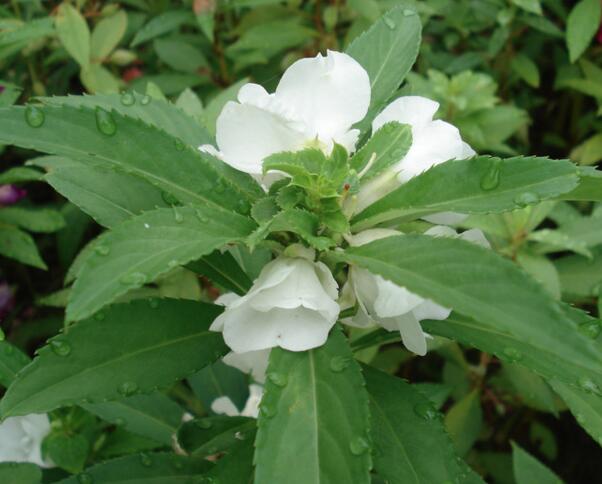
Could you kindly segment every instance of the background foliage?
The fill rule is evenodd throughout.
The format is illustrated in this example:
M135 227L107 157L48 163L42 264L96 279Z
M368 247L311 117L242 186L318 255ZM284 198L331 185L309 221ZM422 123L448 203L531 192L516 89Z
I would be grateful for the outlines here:
M117 111L133 99L143 118L173 127L171 134L194 146L208 141L189 124L189 116L213 136L216 118L226 101L234 98L240 85L251 79L272 90L283 72L295 60L328 49L343 50L389 8L400 5L418 10L424 28L418 60L399 94L420 94L441 102L440 117L458 126L463 136L478 152L504 156L527 154L569 159L588 170L602 161L602 43L599 0L436 0L414 1L384 0L265 0L193 1L143 0L58 2L35 0L11 0L0 5L0 107L44 96L48 105L72 105L64 137L76 138L84 101L50 97L86 93L106 94L128 91L125 97L105 99ZM447 323L465 346L436 335L427 357L419 359L385 339L376 346L362 345L362 334L356 334L356 357L385 371L419 383L420 394L397 383L420 410L425 397L445 413L445 425L456 449L487 481L503 483L552 482L548 467L567 482L588 482L598 473L602 428L600 400L556 381L552 386L542 377L557 362L538 358L538 375L517 364L517 353L490 354L470 348L485 330L453 316ZM0 343L0 383L6 387L37 348L61 328L69 289L60 289L79 273L78 252L94 252L101 261L105 247L120 241L97 239L101 226L110 227L149 208L165 207L165 220L174 218L168 194L145 183L139 200L118 189L122 179L100 165L91 171L76 161L40 156L23 148L3 148L0 183L24 188L28 194L16 204L0 208L0 252L2 256L2 327L8 340ZM129 454L167 448L185 410L200 418L208 415L210 402L224 390L206 383L219 377L236 403L245 402L247 389L243 374L220 363L198 370L226 350L203 326L188 327L185 316L163 304L157 312L148 301L136 301L148 313L144 325L160 325L166 317L173 318L173 339L185 334L196 344L201 340L207 354L177 346L174 355L189 350L191 358L174 359L174 368L165 368L160 385L170 390L145 394L160 382L150 380L148 388L120 387L122 400L55 409L52 435L45 442L46 450L59 467L44 477L51 481L113 456L114 470L97 468L98 475L146 466L145 458ZM547 202L501 215L471 215L464 226L484 229L496 250L538 280L553 297L571 303L600 319L602 270L602 208L598 202ZM243 292L261 267L245 266L245 253L231 263L243 265L249 278L236 279L212 274L211 257L160 276L154 285L117 294L81 296L91 303L71 308L73 320L92 315L106 301L167 296L209 302L223 289ZM209 455L230 445L217 430L209 437L190 432L184 443L197 455ZM117 345L117 329L133 308L123 307L123 314L95 316L99 339ZM200 235L196 243L209 251L248 234L243 219L223 222L232 231L224 241ZM91 215L84 209L100 190L98 181L115 187L113 209ZM154 469L164 469L167 475L184 471L193 464L154 454ZM50 359L48 372L69 350L57 336L39 355ZM3 409L37 410L36 402L14 393L3 400ZM255 196L252 186L232 198L233 183L223 186L223 202L242 199L248 211ZM368 386L386 402L387 375L368 372ZM579 328L599 345L600 320L588 318ZM434 445L449 453L438 434L424 437L424 460ZM72 403L69 384L54 395L53 408ZM182 110L166 114L149 100L171 100ZM135 170L144 165L144 147L128 154ZM181 179L193 185L204 180L186 180L186 152L178 160ZM245 463L251 458L243 445L228 456ZM196 230L191 218L182 208L183 230ZM144 367L144 360L131 363L132 380L141 381L135 372ZM274 438L267 424L259 429L261 439ZM100 372L94 381L96 388L111 381ZM163 224L160 212L152 213L152 226ZM376 425L387 428L387 407ZM75 284L73 291L93 290L93 285ZM245 432L249 423L243 419L235 423ZM130 344L151 345L152 341L131 340ZM88 359L103 359L103 353L85 355ZM123 352L141 350L125 345ZM81 138L84 147L95 141ZM72 201L59 197L52 187Z

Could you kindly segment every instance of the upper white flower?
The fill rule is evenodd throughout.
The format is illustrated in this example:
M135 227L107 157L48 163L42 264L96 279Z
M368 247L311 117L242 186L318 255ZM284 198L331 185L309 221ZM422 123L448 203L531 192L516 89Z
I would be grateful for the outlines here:
M433 166L452 159L464 159L472 156L476 153L462 139L458 129L445 121L432 119L439 107L439 103L424 97L416 96L403 96L390 103L374 120L372 124L373 134L385 124L392 121L410 125L412 132L412 144L407 153L397 162L393 164L389 170L362 186L357 197L356 211L360 211L403 183L427 170Z
M261 385L251 384L249 388L249 396L242 411L239 411L232 401L228 396L221 396L214 400L211 405L211 409L214 413L226 415L231 417L236 416L242 416L246 417L257 418L259 411L259 407L263 394L263 388Z
M26 416L10 417L0 424L0 462L29 462L44 467L49 467L53 465L49 462L44 460L41 454L41 445L43 440L50 431L50 423L47 414L31 414Z
M400 331L402 340L407 349L419 355L425 355L427 349L425 336L420 325L420 321L426 319L444 320L450 315L451 309L443 307L429 299L423 298L396 284L366 270L352 265L349 269L348 281L343 290L345 294L341 297L351 305L357 300L359 312L353 317L341 321L351 326L365 327L377 324L390 331ZM400 232L388 229L371 229L349 237L350 244L354 246L362 245L378 239L400 234ZM473 229L460 234L459 238L487 247L489 243L480 230ZM458 237L457 233L451 228L443 226L435 226L425 232L426 235L437 236Z
M278 346L291 351L302 351L321 346L326 341L329 331L336 322L340 308L336 301L339 287L325 264L300 257L280 256L266 265L248 293L226 304L226 309L213 323L210 329L214 331L222 331L226 344L236 353L242 353L270 348Z
M216 131L217 152L211 145L205 145L200 148L220 157L228 164L242 171L255 175L261 175L263 160L271 154L286 151L295 151L311 146L320 148L329 154L335 142L344 146L348 152L353 152L360 131L350 128L366 115L370 102L370 83L368 75L359 63L347 54L329 51L325 57L320 54L313 58L300 59L291 65L284 73L274 93L270 95L261 85L249 83L243 86L238 93L238 102L228 101L217 120Z
M270 351L270 349L263 349L265 350L250 351L242 353L231 352L223 357L223 362L232 367L236 368L244 373L250 374L255 381L263 384L265 381Z

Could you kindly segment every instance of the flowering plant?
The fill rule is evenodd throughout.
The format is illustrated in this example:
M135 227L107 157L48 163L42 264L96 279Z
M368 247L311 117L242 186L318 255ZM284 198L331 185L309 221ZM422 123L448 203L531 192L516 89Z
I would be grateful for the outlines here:
M245 83L217 117L215 140L194 118L169 102L138 93L42 98L25 106L0 107L0 142L49 154L35 162L46 169L45 181L107 229L81 251L66 276L66 325L30 362L21 360L0 403L4 426L16 418L56 412L68 412L71 424L83 412L123 426L157 444L131 443L135 450L165 450L121 457L84 469L81 461L62 454L56 466L79 475L64 482L116 482L125 475L132 480L191 478L191 482L320 483L482 482L463 459L463 440L449 438L433 392L383 371L366 356L370 350L401 339L409 359L453 340L481 350L551 386L568 401L602 398L602 357L598 343L578 329L599 324L585 312L562 303L511 260L495 250L497 240L482 233L489 215L510 214L536 218L543 202L561 200L600 201L601 173L563 160L519 156L504 158L476 154L453 125L436 118L439 103L421 96L399 95L398 90L418 54L421 25L415 10L396 7L342 51L293 61L271 94L259 84ZM173 280L198 273L221 297L203 303L174 288ZM234 371L248 373L253 383L222 385ZM197 386L206 398L200 410L186 396ZM173 386L190 414L160 391ZM39 453L28 460L45 464ZM219 391L207 392L213 378Z

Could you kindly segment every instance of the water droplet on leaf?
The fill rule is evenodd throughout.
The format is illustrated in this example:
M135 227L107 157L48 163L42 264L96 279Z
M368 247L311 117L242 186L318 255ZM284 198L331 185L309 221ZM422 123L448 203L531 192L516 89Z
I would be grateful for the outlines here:
M597 395L601 395L600 389L598 385L592 380L588 377L581 377L578 381L579 386L587 393L595 394Z
M390 17L384 16L386 17L383 17L384 22L387 27L392 30L396 28L396 24Z
M185 144L181 139L177 138L175 140L175 147L177 151L181 151L184 150L185 146Z
M267 418L271 418L275 416L276 414L276 408L272 405L266 402L267 403L262 403L261 408L262 415L266 417Z
M284 387L288 384L288 379L286 375L281 373L277 373L273 372L275 373L269 373L267 376L269 380L277 386L280 387Z
M135 102L135 96L130 92L124 92L121 97L121 103L126 106L130 106L134 104Z
M500 170L501 160L496 159L492 161L491 165L488 169L483 175L480 181L480 185L481 189L487 191L492 190L498 187L500 182Z
M352 439L350 443L350 449L352 454L358 456L364 454L368 449L369 451L370 446L368 442L365 438L359 436Z
M178 223L182 223L184 220L182 213L180 213L174 206L174 218L177 224Z
M138 387L136 383L132 381L126 381L121 384L118 388L118 393L124 396L129 396L134 394L138 391Z
M45 119L45 116L43 112L40 108L33 106L27 106L25 113L25 118L27 123L30 127L37 128L41 127L44 123Z
M521 360L523 356L523 354L518 350L514 348L508 347L509 348L504 348L502 352L506 359L510 361L511 362L516 362Z
M97 254L103 256L105 256L109 254L110 252L110 248L106 246L102 245L96 245L94 249Z
M50 344L52 350L56 355L61 357L68 356L71 352L71 346L69 342L60 338L58 338L51 341Z
M403 15L407 17L412 16L416 14L416 11L409 9L404 9L403 11Z
M517 196L514 200L515 203L521 207L526 207L526 206L535 204L539 202L539 199L537 195L528 191Z
M161 195L166 204L171 205L178 205L180 202L173 194L163 191L162 190Z
M99 312L95 314L94 318L99 321L101 321L105 319L105 314L103 312Z
M208 419L201 419L196 421L196 425L200 428L205 429L210 429L213 425L212 421Z
M435 420L439 418L439 413L433 405L429 402L422 402L414 405L414 411L417 415L425 420Z
M117 126L111 114L98 106L96 109L96 121L97 129L103 134L107 136L113 136L117 130Z
M143 105L148 105L151 101L151 97L147 95L145 95L141 98L140 103Z
M336 356L332 358L331 357L330 363L329 365L331 370L338 373L343 371L348 367L350 363L350 359L346 357L340 356Z
M586 336L592 339L597 339L600 334L602 330L602 326L598 320L589 321L584 323L579 326L579 331Z
M132 272L121 277L120 281L122 284L133 285L143 285L146 281L146 275L140 272Z

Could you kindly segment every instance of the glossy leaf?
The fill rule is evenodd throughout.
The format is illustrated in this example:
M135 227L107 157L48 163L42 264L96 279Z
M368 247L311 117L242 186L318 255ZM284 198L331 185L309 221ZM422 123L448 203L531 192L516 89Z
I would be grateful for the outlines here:
M509 211L556 197L575 188L578 182L577 169L573 164L567 161L519 157L504 159L485 156L481 156L466 160L452 160L435 166L386 195L354 217L352 224L358 230L382 222L392 220L405 221L433 213L451 211L463 213L485 213Z
M257 424L255 419L244 417L213 416L190 421L183 424L178 430L177 436L178 441L182 448L192 455L199 457L206 457L229 449L236 443L243 440L248 440L252 442L255 436L256 428Z
M185 264L229 243L240 240L250 233L253 228L253 222L238 214L199 207L178 207L173 209L165 208L147 212L124 222L97 239L94 253L87 257L73 287L67 311L68 318L72 320L82 319L134 288L140 287L179 265Z
M512 448L513 464L514 474L517 484L561 484L564 482L556 476L553 472L535 458L518 446L517 444L513 443Z
M43 208L33 209L13 206L0 209L0 223L8 224L12 224L31 232L48 233L56 232L65 226L65 221L61 213L55 210Z
M29 357L17 347L6 341L0 341L0 385L7 387L11 384L19 370L20 370L30 362Z
M569 408L576 420L597 443L602 447L602 399L595 395L589 394L571 387L558 381L551 381L552 387L562 398Z
M335 329L324 346L304 352L291 352L276 348L271 352L264 395L259 418L259 428L255 444L255 484L270 484L276 482L286 482L290 484L315 484L325 482L353 484L366 484L370 483L369 470L371 465L368 420L368 398L358 364L353 358L347 342L340 329ZM292 469L302 469L302 472L291 472Z
M128 304L115 305L87 320L72 326L66 332L51 339L48 345L40 349L38 356L18 374L0 404L2 417L46 412L61 406L83 403L97 403L108 400L116 400L141 392L150 392L160 386L166 386L211 363L227 351L220 334L208 331L210 323L222 311L219 307L190 301L174 300L139 300Z
M4 484L39 484L42 479L42 473L40 467L34 464L30 463L2 462L0 464L0 481Z
M571 11L567 19L566 38L571 63L576 61L590 44L599 27L602 10L602 6L598 0L580 0Z
M90 62L90 32L85 19L78 10L68 3L62 3L58 9L58 13L55 19L55 27L62 44L71 56L79 63L82 68L86 68Z
M108 57L118 44L126 32L127 24L127 14L122 9L116 13L99 21L92 32L90 49L91 57L101 61Z
M33 239L29 234L13 226L9 225L0 224L0 255L10 258L39 269L46 269L47 267L40 255Z

